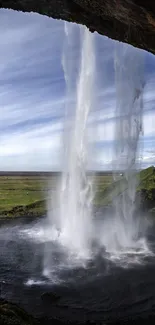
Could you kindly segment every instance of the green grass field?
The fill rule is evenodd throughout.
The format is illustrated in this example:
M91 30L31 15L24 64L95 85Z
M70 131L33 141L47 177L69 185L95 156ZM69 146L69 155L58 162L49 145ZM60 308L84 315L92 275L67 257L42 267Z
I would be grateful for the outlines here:
M18 176L0 176L0 215L6 215L10 216L14 214L18 214L18 211L23 214L29 210L35 214L36 213L40 214L41 213L45 213L46 209L46 200L48 193L49 186L47 177L41 177L40 175L36 176ZM54 187L56 183L56 177L53 177L52 183Z
M37 175L30 174L25 176L21 175L13 175L9 176L1 175L0 178L0 216L14 217L19 216L35 216L44 215L46 212L46 202L52 190L53 195L57 188L57 184L59 180L59 176L53 173L51 177L44 175L39 174ZM121 191L125 191L127 187L127 183L123 177L118 181L114 182L111 174L99 173L94 176L94 193L95 191L94 205L98 206L110 204L111 202L111 198L119 195ZM149 202L150 207L153 208L155 207L155 170L154 166L144 170L137 174L137 179L139 179L139 184L137 188L137 193L142 193L144 198L146 202Z
M20 214L44 214L46 213L46 201L51 192L48 190L52 190L53 194L56 190L57 186L57 182L59 181L59 177L53 174L50 178L50 184L49 181L49 177L43 176L37 175L39 176L16 176L18 175L10 176L0 176L0 215L13 216ZM108 175L99 175L95 177L95 187L96 197L101 198L104 190L112 181L112 176ZM100 199L96 200L97 205L100 203Z

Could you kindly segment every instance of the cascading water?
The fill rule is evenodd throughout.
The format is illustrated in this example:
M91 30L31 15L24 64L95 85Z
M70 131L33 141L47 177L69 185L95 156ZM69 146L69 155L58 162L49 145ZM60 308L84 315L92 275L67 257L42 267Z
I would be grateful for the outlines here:
M119 188L123 194L117 196L114 200L116 217L117 222L116 227L116 239L118 244L122 247L135 247L137 244L139 228L137 228L135 212L136 204L135 200L136 188L138 184L137 173L137 166L139 138L142 131L143 103L144 73L144 52L141 52L137 49L124 44L117 44L116 48L115 63L116 87L116 96L117 100L116 105L116 131L115 138L116 142L115 161L116 174L114 174L114 181L120 182ZM124 175L124 180L118 179L118 170L122 171Z
M66 85L66 111L63 142L64 154L62 162L63 170L61 182L56 194L52 193L49 200L48 221L42 231L45 243L44 250L43 274L51 279L58 274L58 270L79 265L85 265L84 261L98 254L102 258L121 258L126 256L128 264L130 254L145 254L149 252L143 235L139 236L142 231L142 223L135 215L135 197L138 180L136 175L139 147L139 139L142 128L143 102L144 74L144 53L130 46L123 44L116 43L115 64L116 88L116 111L114 116L115 126L113 170L114 180L112 187L111 195L114 211L103 209L110 212L97 213L93 219L92 212L93 193L91 180L88 176L89 151L87 131L89 114L94 104L94 81L96 77L95 46L94 41L95 35L91 34L85 27L79 27L65 22L65 45L62 62ZM79 41L80 54L74 53L75 43ZM79 74L76 70L79 62ZM122 172L123 177L117 172ZM131 259L132 264L136 259Z
M75 27L65 22L65 49L63 57L63 67L67 89L66 104L66 117L64 137L65 158L63 163L64 169L61 185L59 191L60 198L59 203L60 208L56 215L55 220L52 215L52 223L55 227L58 234L58 241L67 248L67 251L79 257L86 257L90 256L93 239L97 243L105 248L107 252L119 254L123 251L127 253L132 251L136 251L144 252L147 248L144 238L139 238L139 231L142 224L135 215L135 201L136 187L138 183L137 172L137 167L139 147L139 139L142 129L143 101L144 75L144 53L128 45L117 43L115 51L116 102L114 150L113 169L114 182L111 196L114 208L114 212L112 216L103 215L101 222L98 226L97 221L92 222L92 202L93 198L92 185L87 174L88 152L87 129L88 116L93 103L93 98L94 90L93 86L95 71L95 59L94 36L85 28L80 28L81 59L78 79L76 84L73 76L72 43L75 38L74 29ZM76 98L74 103L72 96ZM96 229L96 233L94 236L94 229Z
M116 88L116 112L115 116L116 120L115 125L114 152L113 170L114 182L113 190L111 195L113 203L114 209L113 225L106 243L107 250L120 252L124 250L129 251L136 249L138 250L142 250L146 248L145 240L139 237L140 227L143 225L139 223L140 219L135 215L136 203L136 188L138 184L138 178L137 174L138 166L139 138L142 131L143 101L144 75L144 52L125 44L117 43L115 51L115 66Z
M65 152L64 169L60 191L60 210L57 216L56 228L58 228L59 236L59 240L65 247L66 245L68 251L81 257L85 257L89 255L90 251L89 252L92 236L92 229L91 210L93 195L91 182L87 175L88 155L87 127L88 117L93 101L93 84L95 68L93 37L87 28L80 28L81 44L81 57L79 77L77 82L75 94L75 104L69 102L74 88L73 83L71 66L72 62L68 62L69 49L71 40L74 33L72 24L65 23L65 41L68 46L66 46L63 58L63 65L65 78L67 89L67 95L66 108L67 112L64 141ZM68 122L72 114L72 126L71 128Z

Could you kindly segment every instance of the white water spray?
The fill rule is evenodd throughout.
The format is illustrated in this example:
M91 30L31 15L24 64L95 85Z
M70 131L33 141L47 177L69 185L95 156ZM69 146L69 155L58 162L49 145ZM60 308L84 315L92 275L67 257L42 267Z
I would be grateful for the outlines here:
M67 101L66 105L67 111L64 147L65 145L65 154L64 169L60 191L60 211L57 224L59 229L59 239L61 243L67 247L68 251L71 251L79 256L84 257L88 256L92 237L92 224L91 215L92 199L93 199L91 182L88 177L87 173L88 157L87 123L89 114L93 101L93 85L95 69L94 48L94 39L88 29L79 27L81 39L81 58L79 75L76 87L76 99L75 104L69 102L74 88L70 64L68 61L68 45L65 49L65 52L63 58L63 66L67 89ZM73 34L74 26L65 22L65 37L66 44L70 44ZM72 114L72 128L70 127L69 120Z

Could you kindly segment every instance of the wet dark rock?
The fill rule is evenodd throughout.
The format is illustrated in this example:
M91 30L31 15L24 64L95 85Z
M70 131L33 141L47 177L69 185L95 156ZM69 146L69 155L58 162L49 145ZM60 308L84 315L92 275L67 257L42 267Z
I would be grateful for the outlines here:
M54 317L50 318L46 317L46 316L38 320L31 316L25 311L21 308L15 304L10 303L5 300L0 298L0 325L54 325L70 325L77 325L81 324L85 325L88 324L92 324L96 325L97 324L94 322L89 321L83 322L85 321L77 322L67 321L67 322L60 319L58 319ZM55 294L51 293L44 293L44 298L45 296L52 299L52 297L58 298L59 297ZM99 325L102 323L98 323L97 325Z
M0 299L0 325L39 325L39 324L35 318L34 318L29 315L22 309L16 305L8 302L2 299Z
M9 8L17 10L30 12L32 11L58 19L62 19L67 21L74 22L85 25L89 28L91 32L96 31L101 34L117 40L129 43L135 46L149 51L155 54L155 1L151 0L103 0L37 0L0 0L0 8Z

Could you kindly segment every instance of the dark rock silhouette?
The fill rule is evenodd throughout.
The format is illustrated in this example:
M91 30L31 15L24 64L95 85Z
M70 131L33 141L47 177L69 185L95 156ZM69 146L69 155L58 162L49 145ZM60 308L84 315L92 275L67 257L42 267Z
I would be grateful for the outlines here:
M29 315L22 309L16 305L8 302L2 299L0 299L0 325L39 325L39 322Z
M10 8L15 10L31 12L32 11L58 19L62 19L67 21L74 22L85 25L93 32L96 31L101 34L117 40L129 43L135 46L149 51L155 54L155 44L154 40L155 36L155 1L151 0L143 1L145 0L77 0L24 0L0 0L0 8Z

